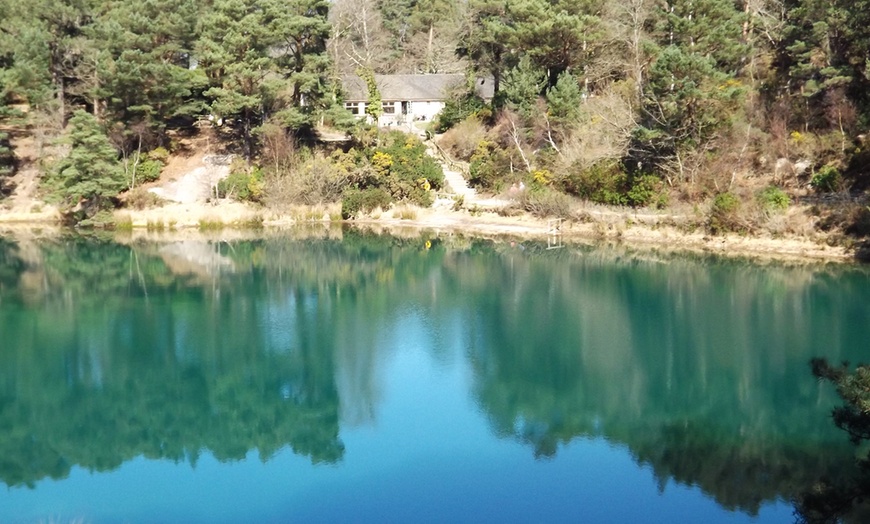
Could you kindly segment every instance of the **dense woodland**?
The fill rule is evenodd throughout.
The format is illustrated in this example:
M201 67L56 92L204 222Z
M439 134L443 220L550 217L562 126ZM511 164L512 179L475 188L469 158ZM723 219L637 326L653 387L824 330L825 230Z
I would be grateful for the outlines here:
M245 188L246 198L273 204L338 200L353 189L357 201L346 214L386 200L427 200L408 196L439 183L437 175L395 179L391 166L417 164L397 160L381 148L381 137L343 110L340 77L348 74L465 72L469 77L493 77L497 94L491 102L477 99L471 89L451 93L450 102L432 131L445 132L441 144L456 157L467 162L472 183L496 192L522 180L532 189L519 205L538 213L570 216L570 197L615 205L664 207L684 202L709 205L706 225L713 231L766 228L796 197L811 192L861 195L870 180L870 161L865 134L870 123L870 4L867 0L457 0L145 0L137 2L114 0L0 0L0 113L4 131L25 129L43 145L65 139L66 150L43 165L45 192L69 207L85 207L85 216L116 204L117 194L155 177L174 146L173 138L209 118L245 162L231 183ZM819 225L861 236L870 230L870 217L863 205L842 205L839 213L819 210ZM355 147L337 156L303 146L328 127L350 131ZM7 174L17 168L14 149L6 136L0 138L0 163Z

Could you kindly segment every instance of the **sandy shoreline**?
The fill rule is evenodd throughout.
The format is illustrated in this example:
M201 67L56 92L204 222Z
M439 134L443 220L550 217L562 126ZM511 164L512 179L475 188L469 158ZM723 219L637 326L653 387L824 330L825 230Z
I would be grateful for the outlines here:
M437 234L532 239L565 244L598 242L617 243L633 248L707 253L731 257L814 261L819 262L855 262L855 255L843 247L824 245L805 238L727 235L711 236L702 231L682 231L673 226L638 222L628 213L602 220L564 222L556 235L552 222L527 215L503 216L490 212L455 211L443 207L435 209L414 209L410 212L388 211L367 219L348 221L347 224L377 231L395 233L402 229L402 236L424 232ZM173 204L146 210L118 210L115 215L124 230L137 238L179 238L212 237L206 230L219 230L221 238L251 236L247 234L229 234L234 230L240 232L260 222L266 231L279 231L307 224L321 225L338 224L335 208L301 208L284 214L239 203L227 202L218 204ZM0 234L33 234L37 236L51 235L53 230L62 231L56 211L42 208L38 213L18 213L0 212ZM259 228L250 232L263 233Z

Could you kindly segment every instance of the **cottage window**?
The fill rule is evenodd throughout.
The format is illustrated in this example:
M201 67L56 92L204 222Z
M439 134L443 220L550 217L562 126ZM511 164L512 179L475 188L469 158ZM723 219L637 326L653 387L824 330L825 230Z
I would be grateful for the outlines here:
M361 114L360 109L360 104L356 102L347 102L349 103L345 103L345 107L351 114L355 115L359 115Z
M384 102L383 105L383 110L384 114L392 115L396 113L396 109L395 102Z

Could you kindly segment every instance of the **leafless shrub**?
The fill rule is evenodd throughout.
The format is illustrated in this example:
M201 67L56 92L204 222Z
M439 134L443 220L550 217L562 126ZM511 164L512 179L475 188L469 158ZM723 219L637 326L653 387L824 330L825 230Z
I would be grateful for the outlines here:
M446 132L439 140L439 145L450 153L456 158L466 161L470 160L480 142L486 138L486 129L477 117L472 116L464 120L457 125Z
M343 190L352 180L353 175L323 157L314 157L291 171L271 171L267 173L266 178L265 204L271 208L282 209L294 204L314 205L339 201Z

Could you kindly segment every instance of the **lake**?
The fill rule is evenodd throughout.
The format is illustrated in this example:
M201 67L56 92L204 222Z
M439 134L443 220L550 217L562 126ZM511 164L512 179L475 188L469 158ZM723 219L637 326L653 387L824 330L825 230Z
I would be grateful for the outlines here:
M277 234L248 240L130 240L70 235L53 239L0 238L0 483L0 522L722 522L793 522L791 501L821 478L847 475L856 451L829 417L837 395L811 375L808 361L815 356L855 363L868 360L870 273L860 266L765 263L579 245L547 250L547 242L492 240L430 234L409 238L335 229Z

